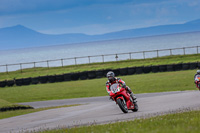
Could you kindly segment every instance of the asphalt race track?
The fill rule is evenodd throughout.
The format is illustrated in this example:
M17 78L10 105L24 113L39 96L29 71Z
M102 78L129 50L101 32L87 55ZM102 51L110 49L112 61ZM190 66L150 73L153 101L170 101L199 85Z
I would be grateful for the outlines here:
M71 107L52 109L38 112L19 116L14 117L0 120L0 133L12 132L40 130L47 129L59 128L64 127L70 127L83 125L96 124L101 124L114 122L119 121L127 120L131 120L142 117L147 117L169 113L174 113L181 110L196 109L200 109L200 91L180 91L176 92L153 93L147 94L140 94L136 95L138 98L139 111L135 112L129 111L129 113L125 114L121 111L119 107L111 100L109 100L108 96L101 97L85 98L63 100L45 101L41 102L21 103L22 104L28 104L36 108L53 106L57 106L71 104L83 104L83 105Z

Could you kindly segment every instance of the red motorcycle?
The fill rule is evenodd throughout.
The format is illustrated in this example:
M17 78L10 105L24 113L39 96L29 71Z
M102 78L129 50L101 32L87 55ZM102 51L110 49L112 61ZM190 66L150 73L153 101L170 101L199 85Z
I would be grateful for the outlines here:
M197 75L195 78L195 83L197 88L200 90L200 75Z
M110 91L111 89L110 95L111 97L116 103L124 113L128 113L128 110L132 110L133 112L137 112L138 110L138 106L136 102L133 102L133 100L130 95L125 89L126 88L122 88L120 84L116 83L112 85L111 84Z

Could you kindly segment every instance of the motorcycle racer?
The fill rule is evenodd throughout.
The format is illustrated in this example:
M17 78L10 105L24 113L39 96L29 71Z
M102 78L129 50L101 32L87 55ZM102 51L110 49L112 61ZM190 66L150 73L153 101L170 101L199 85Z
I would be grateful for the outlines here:
M196 84L196 87L200 89L200 84L199 83L200 81L197 80L197 76L200 76L200 70L197 70L197 72L194 77L194 81L195 79L194 83Z
M128 93L129 93L133 100L133 104L134 103L138 102L136 101L136 97L128 86L127 87L125 83L122 79L115 77L115 76L114 72L110 71L107 73L108 82L107 80L106 85L106 89L109 95L111 91L110 88L111 85L117 83L121 84L123 88L125 88Z

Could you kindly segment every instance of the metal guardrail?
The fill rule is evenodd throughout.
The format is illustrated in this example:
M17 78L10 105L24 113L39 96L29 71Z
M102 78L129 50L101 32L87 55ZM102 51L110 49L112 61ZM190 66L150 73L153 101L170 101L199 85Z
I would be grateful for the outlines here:
M190 47L186 47L178 48L168 49L152 50L148 51L130 52L126 53L108 54L103 55L85 56L79 57L67 58L52 60L41 61L35 62L30 62L22 63L12 64L0 65L0 69L2 67L6 68L4 72L10 72L9 67L12 66L18 66L20 71L23 72L23 69L25 69L24 65L29 65L31 66L25 68L35 68L39 67L36 65L39 63L45 63L46 65L41 66L44 67L48 67L46 68L55 67L55 64L54 66L52 65L51 67L50 63L53 62L57 61L60 62L60 63L56 65L61 67L68 66L69 65L65 65L64 62L66 60L73 60L74 63L70 64L73 65L77 65L78 63L78 59L85 59L89 60L85 63L82 64L94 63L90 60L95 57L101 57L101 60L95 62L109 62L104 60L109 56L115 56L111 58L113 59L109 61L116 61L120 60L119 57L119 56L124 55L128 55L128 58L122 60L135 59L133 54L142 54L142 58L139 59L145 59L150 57L147 57L146 54L148 53L152 53L152 52L156 55L151 57L150 58L157 57L157 58L162 56L161 54L160 56L160 52L165 51L169 52L163 56L175 55L177 54L172 52L176 50L180 50L182 51L181 53L182 55L191 54L199 54L199 48L200 46L194 46ZM187 51L189 49L193 49L196 51L192 53L186 53L186 49Z

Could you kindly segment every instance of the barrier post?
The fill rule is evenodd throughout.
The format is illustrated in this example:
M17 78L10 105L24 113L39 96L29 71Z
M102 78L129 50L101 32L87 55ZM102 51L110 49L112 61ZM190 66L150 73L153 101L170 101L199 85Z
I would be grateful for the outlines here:
M61 62L63 68L63 59L61 59Z
M159 50L157 50L157 59L159 56Z
M183 50L185 56L185 47L183 47Z
M145 60L145 51L143 51L143 57Z
M170 49L170 57L172 54L172 49Z
M47 59L47 66L49 70L49 61Z
M8 65L6 63L6 71L8 75Z
M131 59L131 53L129 53L130 61Z
M115 59L116 57L116 61L118 61L118 55L116 53Z
M34 70L36 71L36 64L35 66L36 62L33 62L34 66Z
M102 60L104 64L104 55L102 55Z
M90 65L90 56L88 56L89 63Z
M77 65L76 57L74 58L75 60L75 65Z
M20 62L20 68L22 74L22 64Z
M198 45L197 48L197 55L199 53L198 50Z

